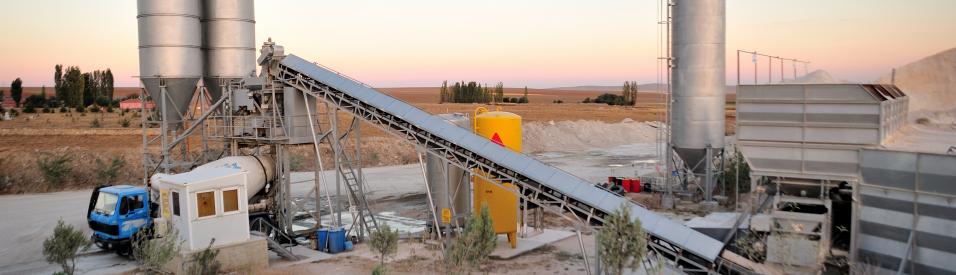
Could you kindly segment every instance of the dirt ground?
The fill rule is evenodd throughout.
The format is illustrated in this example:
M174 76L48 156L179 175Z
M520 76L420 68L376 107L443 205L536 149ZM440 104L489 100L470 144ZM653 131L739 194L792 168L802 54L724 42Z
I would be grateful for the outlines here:
M101 184L96 171L102 167L97 161L104 163L113 158L124 159L125 165L119 174L118 182L140 183L143 172L141 161L143 137L138 112L123 112L116 110L112 113L83 113L21 114L12 120L0 121L0 194L10 194L67 190L92 187ZM660 94L640 93L637 106L628 107L577 103L587 97L595 97L603 92L537 89L529 89L530 104L502 104L500 109L521 115L526 123L587 120L614 123L625 121L657 121L662 119L663 107ZM369 124L362 123L363 164L368 167L406 164L417 162L413 147ZM480 104L441 104L437 102L439 88L383 88L381 90L431 113L471 113L478 107L497 108ZM45 180L38 166L39 160L61 157L67 157L71 170L61 184L54 184ZM306 171L314 168L313 147L299 146L291 150L295 170ZM733 132L733 104L728 104L728 132ZM118 88L116 96L139 93L138 88ZM524 89L506 88L506 96L520 96ZM344 114L339 116L340 125L347 125L351 118ZM40 88L26 87L25 94L39 93ZM127 128L120 125L123 120L130 121ZM52 88L47 86L47 95L52 94ZM551 103L559 99L566 103ZM94 128L94 119L100 126ZM326 146L323 151L330 152Z

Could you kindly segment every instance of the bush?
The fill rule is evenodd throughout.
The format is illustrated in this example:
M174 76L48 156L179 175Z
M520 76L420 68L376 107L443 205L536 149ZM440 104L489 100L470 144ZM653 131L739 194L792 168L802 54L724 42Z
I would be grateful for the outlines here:
M68 108L64 107L66 106L61 106L58 111L61 113L65 113L69 112Z
M106 107L110 105L111 104L111 100L108 97L104 96L97 96L94 101L97 106Z
M599 245L598 252L602 267L609 274L623 274L624 269L628 268L633 271L640 266L641 262L646 251L646 239L641 224L640 220L630 221L631 214L629 204L626 202L620 205L618 209L606 218L597 238Z
M518 103L523 103L521 104L529 103L529 99L525 96L524 96L520 98L519 97Z
M562 104L563 102L563 101L559 99L557 100L553 100L553 103L558 104Z
M32 106L27 106L23 108L23 112L32 114L37 112L35 108Z
M121 127L126 128L128 128L130 125L130 120L128 118L124 117L119 121Z
M587 97L581 102L584 103L591 103L591 99L588 97Z
M47 262L59 264L62 268L64 274L73 274L75 270L75 260L78 252L89 248L92 243L90 240L82 231L75 228L71 225L66 224L61 218L54 229L53 235L43 241L43 254Z
M507 103L509 103L511 99L510 97L503 97L501 101Z
M91 122L90 127L93 128L100 128L101 126L101 124L98 118L94 118Z
M95 170L98 180L100 180L100 184L112 184L118 177L120 172L125 166L125 161L122 157L114 156L107 162L100 159L96 159L96 163Z
M108 113L113 113L114 111L113 107L112 106L108 106L105 111Z
M54 112L52 108L48 107L44 107L42 110L43 113L52 113Z
M41 172L46 182L50 184L59 185L71 174L72 170L71 162L72 160L70 156L66 154L60 155L49 155L41 156L37 161L37 165Z
M10 109L10 112L9 112L12 117L16 117L19 116L19 112L15 109Z
M179 239L178 232L175 227L170 226L167 222L165 229L166 233L164 237L150 238L143 236L136 238L132 241L132 251L134 259L142 265L143 269L149 273L159 274L165 272L164 268L167 263L171 260L179 253L182 243Z
M461 270L465 268L476 268L482 263L486 261L496 245L496 236L490 216L487 204L482 203L480 214L474 215L465 228L456 240L446 260L449 266L449 270Z
M186 274L218 274L221 268L221 264L216 259L219 252L218 249L211 249L215 239L212 239L207 247L202 251L193 255L189 262L193 263L186 269Z
M76 108L75 106L75 112L80 113L84 113L86 112L86 108L85 108L81 106L77 106Z
M101 111L100 107L95 105L88 106L89 112L94 113L99 113Z
M397 252L398 230L393 230L386 224L381 224L379 228L370 235L370 246L374 252L378 253L380 257L380 262L378 269L381 267L380 274L384 274L388 271L385 267L385 258L389 255Z

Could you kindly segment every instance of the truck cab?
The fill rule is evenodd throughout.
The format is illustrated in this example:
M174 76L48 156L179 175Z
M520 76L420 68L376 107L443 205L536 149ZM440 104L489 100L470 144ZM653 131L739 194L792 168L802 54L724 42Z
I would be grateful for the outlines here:
M101 248L106 249L113 248L119 254L124 255L130 252L130 245L135 233L144 228L150 228L153 220L150 216L150 205L149 194L145 188L126 185L97 187L92 193L88 211L88 223L93 232L92 238L95 244Z

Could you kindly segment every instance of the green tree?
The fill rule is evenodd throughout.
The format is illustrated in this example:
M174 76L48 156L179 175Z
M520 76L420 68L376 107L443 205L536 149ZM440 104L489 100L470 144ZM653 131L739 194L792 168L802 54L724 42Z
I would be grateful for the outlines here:
M63 72L63 66L59 64L55 65L54 82L55 86L54 87L54 95L56 99L61 101L66 98L63 87L64 83Z
M114 78L112 73L110 69L108 67L105 72L103 74L103 88L105 93L104 95L111 99L115 98L114 97Z
M211 239L209 245L205 249L198 253L195 253L190 260L191 263L187 269L186 274L196 275L219 274L221 267L221 263L216 259L220 250L211 248L215 240L216 239Z
M398 247L398 230L393 230L386 224L382 224L377 230L370 235L370 247L380 255L380 274L384 274L387 270L385 267L385 260L387 256L396 252Z
M444 103L449 101L448 98L448 91L447 80L444 80L440 89L440 103Z
M61 218L54 229L53 235L43 241L43 254L47 262L59 264L63 270L62 272L68 274L74 274L75 270L75 260L78 252L88 249L92 243L90 240L82 231L75 228L71 225L66 224Z
M101 183L98 184L112 184L119 176L119 172L122 171L126 164L124 159L118 156L114 156L108 161L104 161L98 158L95 160L96 164L95 169L96 174Z
M453 245L446 260L451 270L453 269L476 268L487 260L492 251L495 249L497 239L490 216L487 204L483 203L481 207L480 213L473 216Z
M63 93L65 97L66 104L71 107L78 108L85 108L84 101L84 93L86 90L86 83L85 78L79 67L71 66L66 71L63 83Z
M166 264L176 256L179 252L183 242L179 238L177 229L166 222L165 229L166 233L164 236L153 238L140 235L132 241L132 248L133 258L140 263L147 274L161 274L165 272L164 268Z
M504 87L502 82L498 82L496 86L495 87L495 102L502 102L502 101L504 97Z
M15 106L19 108L22 96L23 89L22 91L22 81L20 78L16 78L11 84L11 96L15 102Z
M745 193L750 191L750 167L745 160L742 154L739 150L736 150L734 157L729 160L731 162L725 168L724 172L721 176L726 193L736 194L735 192ZM738 195L734 195L734 200L737 200ZM738 184L735 191L734 184Z
M625 267L633 270L639 267L642 260L646 252L646 237L641 226L640 220L631 220L631 215L629 203L625 202L620 205L618 209L610 215L606 217L602 228L600 229L598 237L599 247L598 252L602 267L605 274L609 274L618 275L623 274Z

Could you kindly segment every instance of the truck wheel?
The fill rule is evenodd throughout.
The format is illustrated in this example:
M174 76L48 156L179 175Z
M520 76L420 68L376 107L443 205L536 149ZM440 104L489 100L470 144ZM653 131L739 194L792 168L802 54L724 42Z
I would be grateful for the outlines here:
M95 241L93 242L97 245L96 246L103 250L109 250L109 244L104 242Z
M126 257L131 255L131 246L128 244L118 244L113 246L116 254L122 256Z

